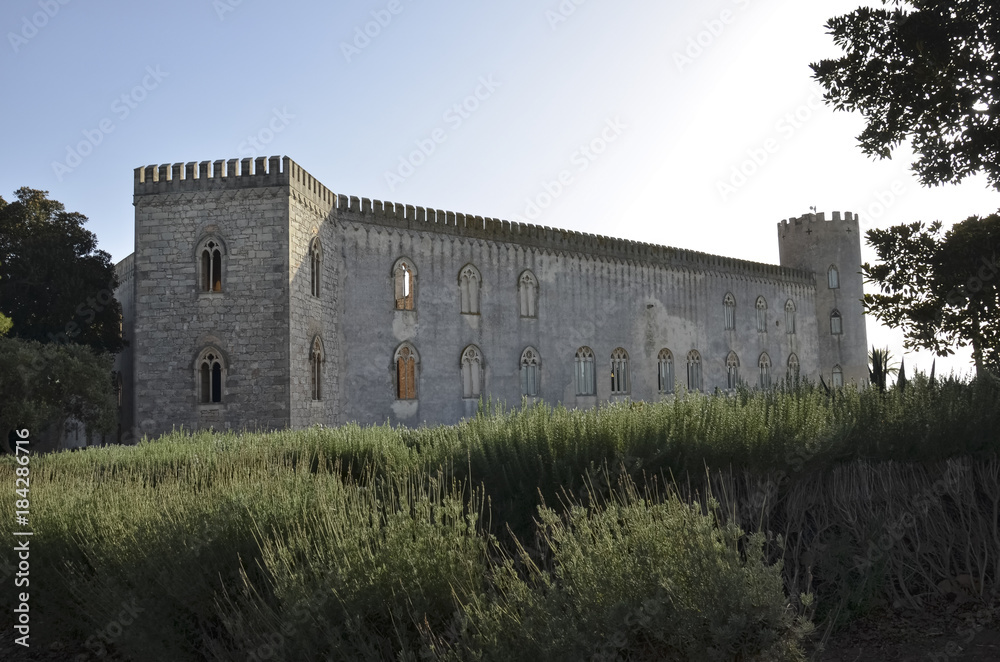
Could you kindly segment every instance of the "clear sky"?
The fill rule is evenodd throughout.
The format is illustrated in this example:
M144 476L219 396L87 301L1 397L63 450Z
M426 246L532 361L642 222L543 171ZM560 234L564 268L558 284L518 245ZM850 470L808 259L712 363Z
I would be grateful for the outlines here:
M0 193L7 200L21 185L39 189L90 218L89 227L116 262L133 251L132 168L153 164L287 154L335 192L658 243L769 263L778 262L776 222L810 210L860 213L863 229L919 221L954 222L1000 209L1000 197L981 177L956 186L922 188L911 173L905 147L892 161L872 161L857 148L861 117L825 108L808 64L839 53L823 26L828 18L854 10L861 0L709 0L704 2L577 0L431 2L427 0L372 0L332 3L303 0L175 0L168 2L53 0L5 0L0 7L3 127ZM869 321L869 343L902 353L901 336ZM938 363L938 369L968 371L968 351ZM930 368L930 355L907 355L907 367Z

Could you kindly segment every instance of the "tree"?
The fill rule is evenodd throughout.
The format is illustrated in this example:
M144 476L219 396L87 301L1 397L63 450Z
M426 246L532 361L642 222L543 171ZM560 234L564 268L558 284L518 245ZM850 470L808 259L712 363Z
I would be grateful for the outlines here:
M824 99L838 110L860 111L868 124L858 139L864 153L889 159L892 150L909 138L918 157L913 167L923 185L955 183L974 173L985 172L993 188L1000 189L1000 38L1000 4L992 0L882 0L895 8L860 8L847 15L831 18L826 25L836 44L846 52L842 58L811 64L815 78L825 89Z
M12 320L8 317L0 313L0 337L6 335L11 329L13 324Z
M36 433L51 425L60 425L71 417L83 423L88 432L110 433L114 427L117 409L111 377L113 364L109 354L98 355L87 347L75 344L41 343L0 336L0 441L8 441L14 429L27 428Z
M864 295L865 312L890 326L903 329L905 347L931 350L939 356L952 355L954 346L971 347L977 376L983 378L1000 365L1000 212L984 218L974 216L956 224L942 237L940 221L926 225L922 222L870 230L865 235L875 250L881 263L861 265L866 282L878 285L882 293Z
M65 212L63 204L47 198L47 192L22 187L15 192L16 202L8 203L0 196L0 313L8 315L14 324L10 336L44 342L70 342L89 346L99 353L117 353L123 349L120 324L122 308L113 295L118 282L107 252L97 250L96 236L83 227L87 219L82 214Z

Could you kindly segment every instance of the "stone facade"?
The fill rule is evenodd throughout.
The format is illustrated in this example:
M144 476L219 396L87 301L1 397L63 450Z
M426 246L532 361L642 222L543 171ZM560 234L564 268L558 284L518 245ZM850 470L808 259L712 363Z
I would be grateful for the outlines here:
M122 421L149 435L174 428L265 429L349 423L448 424L475 413L480 395L516 405L524 395L569 407L591 407L603 401L660 399L690 385L711 391L739 383L773 385L795 370L804 378L861 383L867 378L867 345L863 312L859 227L853 214L811 215L778 223L780 267L662 246L334 194L286 156L145 167L135 170L136 251L119 265L129 347L118 360L125 384Z

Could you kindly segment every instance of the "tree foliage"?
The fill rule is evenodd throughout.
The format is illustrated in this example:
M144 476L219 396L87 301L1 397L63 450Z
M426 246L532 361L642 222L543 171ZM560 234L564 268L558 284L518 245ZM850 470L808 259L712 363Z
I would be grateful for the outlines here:
M877 253L880 263L861 265L866 282L878 285L881 293L864 295L865 311L881 321L904 332L905 347L931 350L939 356L951 355L955 346L972 348L977 375L982 377L992 368L1000 367L1000 212L983 218L973 216L955 225L942 236L940 221L926 225L921 222L868 231L866 237Z
M70 342L89 346L97 352L117 353L123 349L120 326L121 306L113 295L118 281L108 253L98 250L96 236L83 227L87 219L82 214L66 212L62 203L47 198L47 192L22 187L15 192L16 201L8 203L0 196L0 313L8 315L14 324L10 336L44 342Z
M832 18L825 24L836 44L844 50L845 56L812 64L815 79L825 88L825 100L839 110L860 111L868 124L858 138L864 153L889 159L891 151L908 138L918 157L913 167L923 185L958 182L980 171L986 174L992 187L1000 189L1000 89L998 59L1000 40L1000 4L992 0L883 0L884 8L861 7L848 14Z
M75 344L44 343L0 336L0 441L7 440L12 430L23 428L39 431L52 424L59 424L68 417L81 421L89 432L110 433L115 424L117 409L112 381L112 358L106 354L98 355L88 347Z

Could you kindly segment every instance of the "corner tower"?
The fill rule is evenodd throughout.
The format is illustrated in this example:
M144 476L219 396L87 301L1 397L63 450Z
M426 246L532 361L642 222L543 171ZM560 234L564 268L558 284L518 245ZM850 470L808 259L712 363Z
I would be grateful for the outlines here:
M135 250L133 257L134 330L132 335L134 420L141 434L158 435L174 428L272 429L290 426L290 344L289 159L263 158L152 166L134 170Z
M814 273L816 285L815 307L817 323L820 373L827 384L848 383L864 384L868 378L867 336L863 306L863 280L861 274L861 235L857 216L849 212L833 212L832 220L827 221L823 213L806 215L778 222L779 253L781 266L803 269Z

